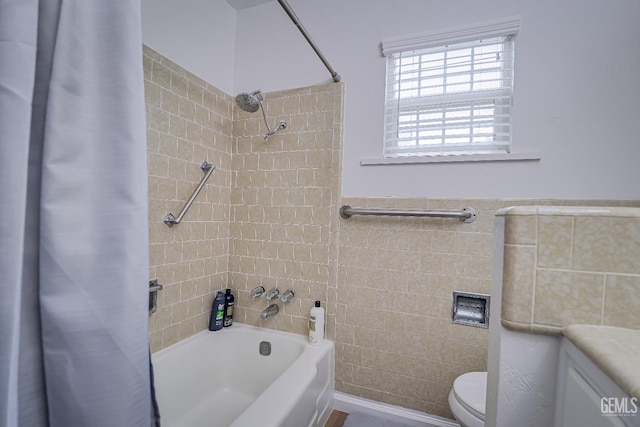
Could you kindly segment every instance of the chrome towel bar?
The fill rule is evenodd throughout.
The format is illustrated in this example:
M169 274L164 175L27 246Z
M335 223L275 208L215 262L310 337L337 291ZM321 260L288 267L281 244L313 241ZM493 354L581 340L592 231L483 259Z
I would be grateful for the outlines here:
M165 217L163 222L170 228L174 225L180 223L182 219L186 212L189 208L204 185L207 180L215 168L215 166L209 163L205 160L200 167L204 174L205 174L189 199L176 218L171 212Z
M340 216L345 219L349 219L352 215L364 215L387 216L401 216L424 217L433 217L456 218L465 223L470 223L476 220L476 214L474 208L464 208L458 211L433 211L411 210L403 210L389 209L385 210L379 209L367 209L353 208L347 205L345 205L340 208Z

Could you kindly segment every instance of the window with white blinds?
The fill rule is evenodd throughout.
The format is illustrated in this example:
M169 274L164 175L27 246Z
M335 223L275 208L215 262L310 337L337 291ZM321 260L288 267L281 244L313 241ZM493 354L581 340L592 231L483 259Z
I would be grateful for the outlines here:
M387 54L387 72L385 118L385 157L432 155L507 153L510 149L511 135L511 112L513 85L514 34L457 43L452 43L420 49L394 51Z

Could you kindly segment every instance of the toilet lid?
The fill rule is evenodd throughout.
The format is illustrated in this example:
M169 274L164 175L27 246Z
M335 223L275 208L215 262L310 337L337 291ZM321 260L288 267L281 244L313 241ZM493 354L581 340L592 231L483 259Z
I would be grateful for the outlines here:
M487 382L487 372L469 372L460 376L454 381L453 390L457 400L464 408L476 417L484 421L485 417L486 390Z

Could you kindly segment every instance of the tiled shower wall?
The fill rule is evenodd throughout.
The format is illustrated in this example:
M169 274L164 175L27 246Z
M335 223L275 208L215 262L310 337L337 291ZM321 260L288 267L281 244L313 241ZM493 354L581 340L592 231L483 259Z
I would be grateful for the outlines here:
M145 46L144 59L149 160L150 278L157 278L165 287L159 294L159 310L150 316L150 338L154 352L207 327L214 292L231 286L237 298L236 321L306 335L308 312L314 300L322 300L328 312L327 335L336 342L336 388L340 391L451 418L446 399L454 378L465 371L486 369L487 330L450 324L450 307L453 290L488 293L490 289L494 211L502 207L527 204L632 205L626 202L436 199L340 199L343 84L332 84L265 94L265 107L270 125L286 119L288 128L264 141L266 130L261 113L247 114L234 108L233 96L225 94ZM469 205L479 214L475 223L463 224L455 220L375 217L339 218L338 210L341 204L375 208L459 209ZM294 289L297 298L282 306L279 315L261 322L258 315L268 304L264 298L251 299L250 290L261 283L265 288ZM168 212L178 213L202 177L199 165L206 159L217 167L181 224L169 229L162 221Z
M266 126L260 113L251 114L235 109L233 133L235 138L232 167L230 247L230 286L237 290L236 315L239 322L303 334L307 334L309 311L315 300L321 300L328 312L327 335L333 337L335 326L336 261L337 251L337 212L340 194L343 84L333 84L270 93L265 96L264 106L271 126L284 119L289 127L265 140ZM273 301L249 296L252 288L260 285L267 289L278 288L282 293L290 289L295 292L295 299L285 304L280 303L281 311L277 316L261 321L260 314Z
M230 197L232 130L232 98L144 45L143 51L148 148L149 200L150 279L156 278L165 288L158 293L158 311L150 316L150 338L152 351L156 351L206 328L215 291L226 288L228 272L229 202ZM177 216L203 176L200 166L204 159L216 166L215 170L180 224L170 228L162 222L169 211Z

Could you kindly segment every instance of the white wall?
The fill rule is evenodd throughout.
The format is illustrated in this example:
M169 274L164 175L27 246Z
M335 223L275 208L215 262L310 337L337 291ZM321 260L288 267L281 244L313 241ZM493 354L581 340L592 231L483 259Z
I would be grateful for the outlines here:
M455 1L415 0L288 0L298 16L346 85L343 178L343 196L386 196L453 197L638 199L640 144L637 127L640 122L640 2L636 0L459 0ZM513 153L541 152L541 162L519 162L360 166L360 159L381 157L382 147L385 60L379 53L379 43L386 38L437 31L518 15L522 21L516 47L516 84L513 114ZM235 12L224 0L143 0L143 42L229 94L261 88L265 92L330 82L330 75L276 1Z
M484 0L433 1L419 0L288 0L291 6L346 85L343 179L343 196L380 196L638 199L640 140L638 134L640 119L640 3L636 0ZM542 161L525 162L360 166L360 159L381 156L382 146L385 59L380 55L379 44L383 39L410 34L430 32L518 15L522 25L516 43L516 83L513 113L513 152L541 152ZM329 74L278 4L273 2L237 12L234 93L258 88L268 91L311 85L331 81Z
M233 93L234 85L235 40L236 24L236 12L225 0L142 0L142 21L143 43L210 83L229 94Z

